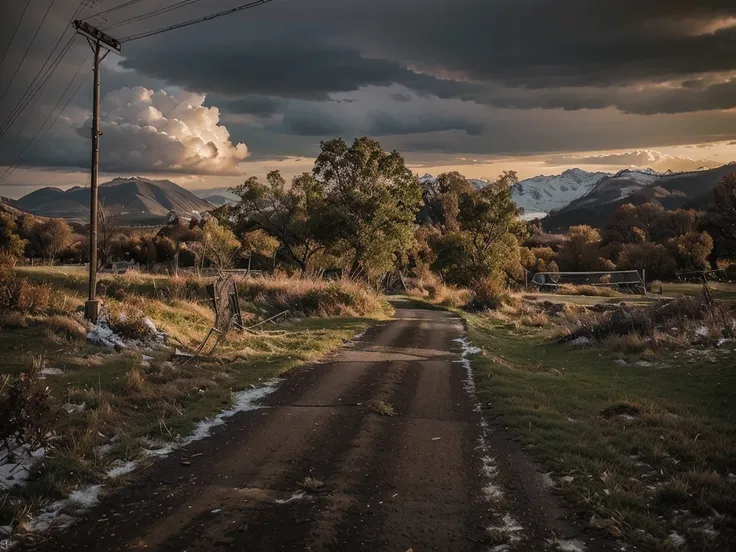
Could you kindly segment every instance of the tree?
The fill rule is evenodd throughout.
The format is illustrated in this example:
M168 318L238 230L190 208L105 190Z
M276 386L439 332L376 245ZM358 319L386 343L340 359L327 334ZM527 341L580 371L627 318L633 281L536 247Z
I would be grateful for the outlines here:
M219 270L231 267L236 253L240 247L240 242L229 228L221 225L214 218L210 218L204 224L202 230L202 240L199 246L199 258L209 260L212 265Z
M590 271L613 270L614 266L612 262L598 255L601 242L601 237L599 231L587 225L571 226L566 239L559 251L558 260L561 270L568 271Z
M707 230L714 240L715 246L710 265L714 266L718 258L736 258L736 173L731 173L721 179L714 189L714 194L702 225L703 229Z
M53 264L58 256L73 243L73 230L63 219L51 219L39 226L39 236L42 254L45 260Z
M321 152L314 164L313 175L323 194L319 210L319 225L314 226L315 236L324 244L342 243L350 253L350 272L354 275L360 274L373 275L389 271L403 259L413 244L416 215L422 204L422 190L418 180L405 165L404 160L398 152L384 152L377 141L360 137L350 147L341 139L321 142Z
M713 240L707 232L690 232L685 235L670 239L666 244L671 254L677 262L678 269L685 271L691 271L706 270L709 265L708 259L713 249Z
M15 265L19 259L23 257L27 241L21 238L17 233L18 228L12 216L5 213L0 213L0 255L7 264Z
M277 251L279 244L278 240L261 229L244 233L241 237L242 251L248 258L248 271L250 273L252 257L254 255L267 256L271 256Z
M649 279L666 279L674 276L678 264L664 245L650 242L645 243L624 245L619 255L617 262L617 268L620 270L635 270L640 271L645 270L646 274Z
M436 256L431 266L449 282L458 285L468 286L477 280L493 280L502 284L507 275L524 279L518 240L526 236L526 227L518 217L518 209L511 198L510 187L517 180L514 172L503 173L497 182L479 190L459 182L457 176L452 174L444 181L451 185L438 189L434 219L437 232L428 238Z
M98 204L98 269L106 266L110 261L110 256L116 241L120 235L120 218L123 212L122 206L106 206L101 200Z
M254 230L261 229L277 239L290 260L298 265L302 273L308 270L310 261L315 254L324 248L323 244L316 240L313 230L319 205L321 201L321 187L309 173L304 173L295 177L292 181L291 187L287 189L285 182L279 171L272 171L266 176L267 184L261 183L257 177L251 177L242 184L229 190L242 198L240 202L228 208L228 218L234 221L235 232L241 236Z

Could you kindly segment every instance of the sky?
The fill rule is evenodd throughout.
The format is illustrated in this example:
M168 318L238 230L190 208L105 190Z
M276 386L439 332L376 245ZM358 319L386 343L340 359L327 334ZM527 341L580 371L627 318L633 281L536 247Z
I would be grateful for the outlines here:
M0 25L0 176L7 166L18 166L0 182L0 195L17 198L39 187L88 185L92 91L90 46L78 35L52 75L19 116L11 119L17 105L37 88L32 81L74 35L69 23L77 7L84 6L80 16L123 42L121 54L111 53L101 64L101 179L134 175L169 179L192 189L231 186L278 168L288 177L309 170L323 140L372 136L386 148L400 151L417 175L457 170L469 177L493 179L504 170L516 170L521 178L558 173L570 167L614 172L628 166L680 171L725 164L736 159L736 2L725 0L277 0L212 21L142 39L125 41L132 36L240 5L246 0L34 0L3 3Z

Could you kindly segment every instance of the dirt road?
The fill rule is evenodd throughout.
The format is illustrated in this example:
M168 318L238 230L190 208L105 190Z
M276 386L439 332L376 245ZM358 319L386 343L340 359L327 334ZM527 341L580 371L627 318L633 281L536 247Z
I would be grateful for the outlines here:
M77 525L29 548L36 550L103 551L125 550L248 551L293 550L399 551L552 550L602 550L608 547L591 544L576 528L570 513L561 508L523 452L503 433L483 426L461 354L462 322L451 313L397 300L396 319L369 330L361 339L326 362L292 371L258 409L236 415L214 431L212 437L191 444L154 464L135 484L107 497ZM380 415L374 411L380 400L394 408L395 416ZM323 484L309 484L308 477Z

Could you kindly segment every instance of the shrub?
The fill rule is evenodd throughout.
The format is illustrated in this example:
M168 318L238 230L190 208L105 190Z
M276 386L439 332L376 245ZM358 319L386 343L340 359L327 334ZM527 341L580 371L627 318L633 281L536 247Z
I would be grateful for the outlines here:
M48 388L40 385L35 374L29 374L21 373L17 378L7 375L0 379L0 441L4 442L9 452L16 446L26 446L31 450L47 445L52 427L58 416L57 411L53 404Z
M0 328L7 329L18 329L27 327L26 318L23 314L18 312L12 311L7 311L3 312L0 312Z
M126 339L142 340L151 337L154 331L149 320L143 311L135 305L112 302L108 305L107 322L114 333Z
M24 313L40 313L48 310L50 306L52 293L51 287L46 284L33 284L29 282L24 278L19 277L12 269L6 268L0 268L0 311L18 311Z
M506 304L510 303L512 299L508 291L501 286L495 279L483 279L474 283L471 289L473 296L471 307L477 310L487 310L485 309L495 310Z

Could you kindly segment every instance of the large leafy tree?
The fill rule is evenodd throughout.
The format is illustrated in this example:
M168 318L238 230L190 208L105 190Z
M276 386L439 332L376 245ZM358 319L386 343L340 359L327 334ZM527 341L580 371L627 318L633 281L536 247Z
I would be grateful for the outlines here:
M41 224L38 228L42 254L45 260L53 263L62 252L72 245L74 236L72 228L63 219L51 219Z
M315 235L325 244L336 244L350 254L349 266L352 274L373 275L388 271L401 262L413 244L416 215L422 205L422 190L418 180L406 166L403 157L397 152L385 152L377 141L360 137L349 146L341 139L323 142L313 170L313 176L323 193L318 222L314 227Z
M431 191L430 213L436 230L428 239L436 255L431 267L451 283L467 286L480 279L490 279L501 282L506 275L519 276L522 269L519 242L526 234L526 226L518 217L518 210L511 197L510 189L517 180L514 172L506 172L496 182L478 191L458 173L443 174L437 180L436 189Z
M289 259L298 265L303 272L308 270L310 262L315 254L325 247L314 236L315 215L319 210L322 199L321 185L308 173L296 176L288 188L279 171L272 171L267 176L265 185L256 177L252 177L230 190L241 198L240 202L228 208L226 216L234 226L236 234L246 237L251 232L261 229L279 240L281 248Z

